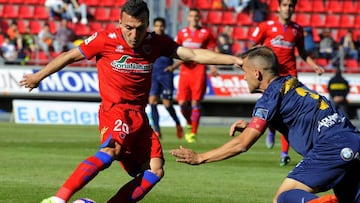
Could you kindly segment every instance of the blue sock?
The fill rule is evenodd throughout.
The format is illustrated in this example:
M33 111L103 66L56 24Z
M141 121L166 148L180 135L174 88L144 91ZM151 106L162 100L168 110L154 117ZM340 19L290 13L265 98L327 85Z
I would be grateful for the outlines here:
M318 198L317 196L309 192L307 192L303 190L298 189L294 189L292 190L286 191L280 194L278 198L277 203L290 203L288 202L295 203L303 203L309 201L313 199Z
M159 132L160 132L159 119L159 115L157 107L158 106L153 104L149 106L151 106L151 114L153 122L154 131Z

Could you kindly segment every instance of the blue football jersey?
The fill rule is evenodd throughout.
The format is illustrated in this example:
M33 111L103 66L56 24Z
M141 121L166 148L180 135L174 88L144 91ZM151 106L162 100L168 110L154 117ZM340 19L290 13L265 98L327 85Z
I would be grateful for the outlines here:
M356 132L357 130L345 116L343 112L335 107L327 98L310 89L300 82L297 78L290 76L286 76L284 77L279 77L272 81L261 97L256 103L252 116L261 118L267 121L269 125L284 134L290 145L295 151L303 156L305 156L322 136L330 136L335 133L349 131Z

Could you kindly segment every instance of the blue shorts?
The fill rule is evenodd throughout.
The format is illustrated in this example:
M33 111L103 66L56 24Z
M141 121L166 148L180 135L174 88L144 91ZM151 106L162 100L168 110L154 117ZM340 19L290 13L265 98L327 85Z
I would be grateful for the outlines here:
M343 132L335 134L329 135L324 135L314 147L293 170L289 173L288 178L294 179L301 182L319 192L326 191L330 189L333 189L340 202L360 202L360 161L359 157L360 149L360 134L352 132Z
M163 98L163 99L172 100L173 96L174 89L173 80L173 74L169 73L165 73L161 74L153 75L152 80L152 82L150 92L150 96L157 96Z

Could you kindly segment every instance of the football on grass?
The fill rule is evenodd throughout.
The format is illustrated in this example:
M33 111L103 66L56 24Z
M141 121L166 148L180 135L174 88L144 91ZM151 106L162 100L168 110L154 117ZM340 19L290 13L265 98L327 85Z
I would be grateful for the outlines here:
M72 202L75 203L95 203L95 201L87 198L82 198L78 199Z

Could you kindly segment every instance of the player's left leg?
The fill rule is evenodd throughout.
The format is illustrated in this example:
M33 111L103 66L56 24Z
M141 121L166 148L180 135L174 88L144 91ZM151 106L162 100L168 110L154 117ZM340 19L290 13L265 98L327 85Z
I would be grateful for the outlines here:
M336 196L332 194L326 195L319 197L310 192L304 191L306 190L297 189L293 189L284 192L280 194L277 200L277 203L290 203L288 202L295 203L336 203L338 202Z
M164 175L164 171L163 167L164 163L162 148L159 140L155 134L151 132L151 139L146 139L142 136L139 137L139 139L135 139L133 149L130 153L123 156L121 160L122 167L131 175L135 178L133 179L119 189L119 190L107 203L128 202L136 202L142 199L160 180ZM146 135L149 131L138 132ZM148 130L152 131L151 129Z
M163 160L159 158L153 158L150 162L150 167L154 167L146 170L138 175L132 180L120 188L118 192L109 200L108 199L107 203L130 202L137 202L141 200L160 180L164 176L163 165Z

